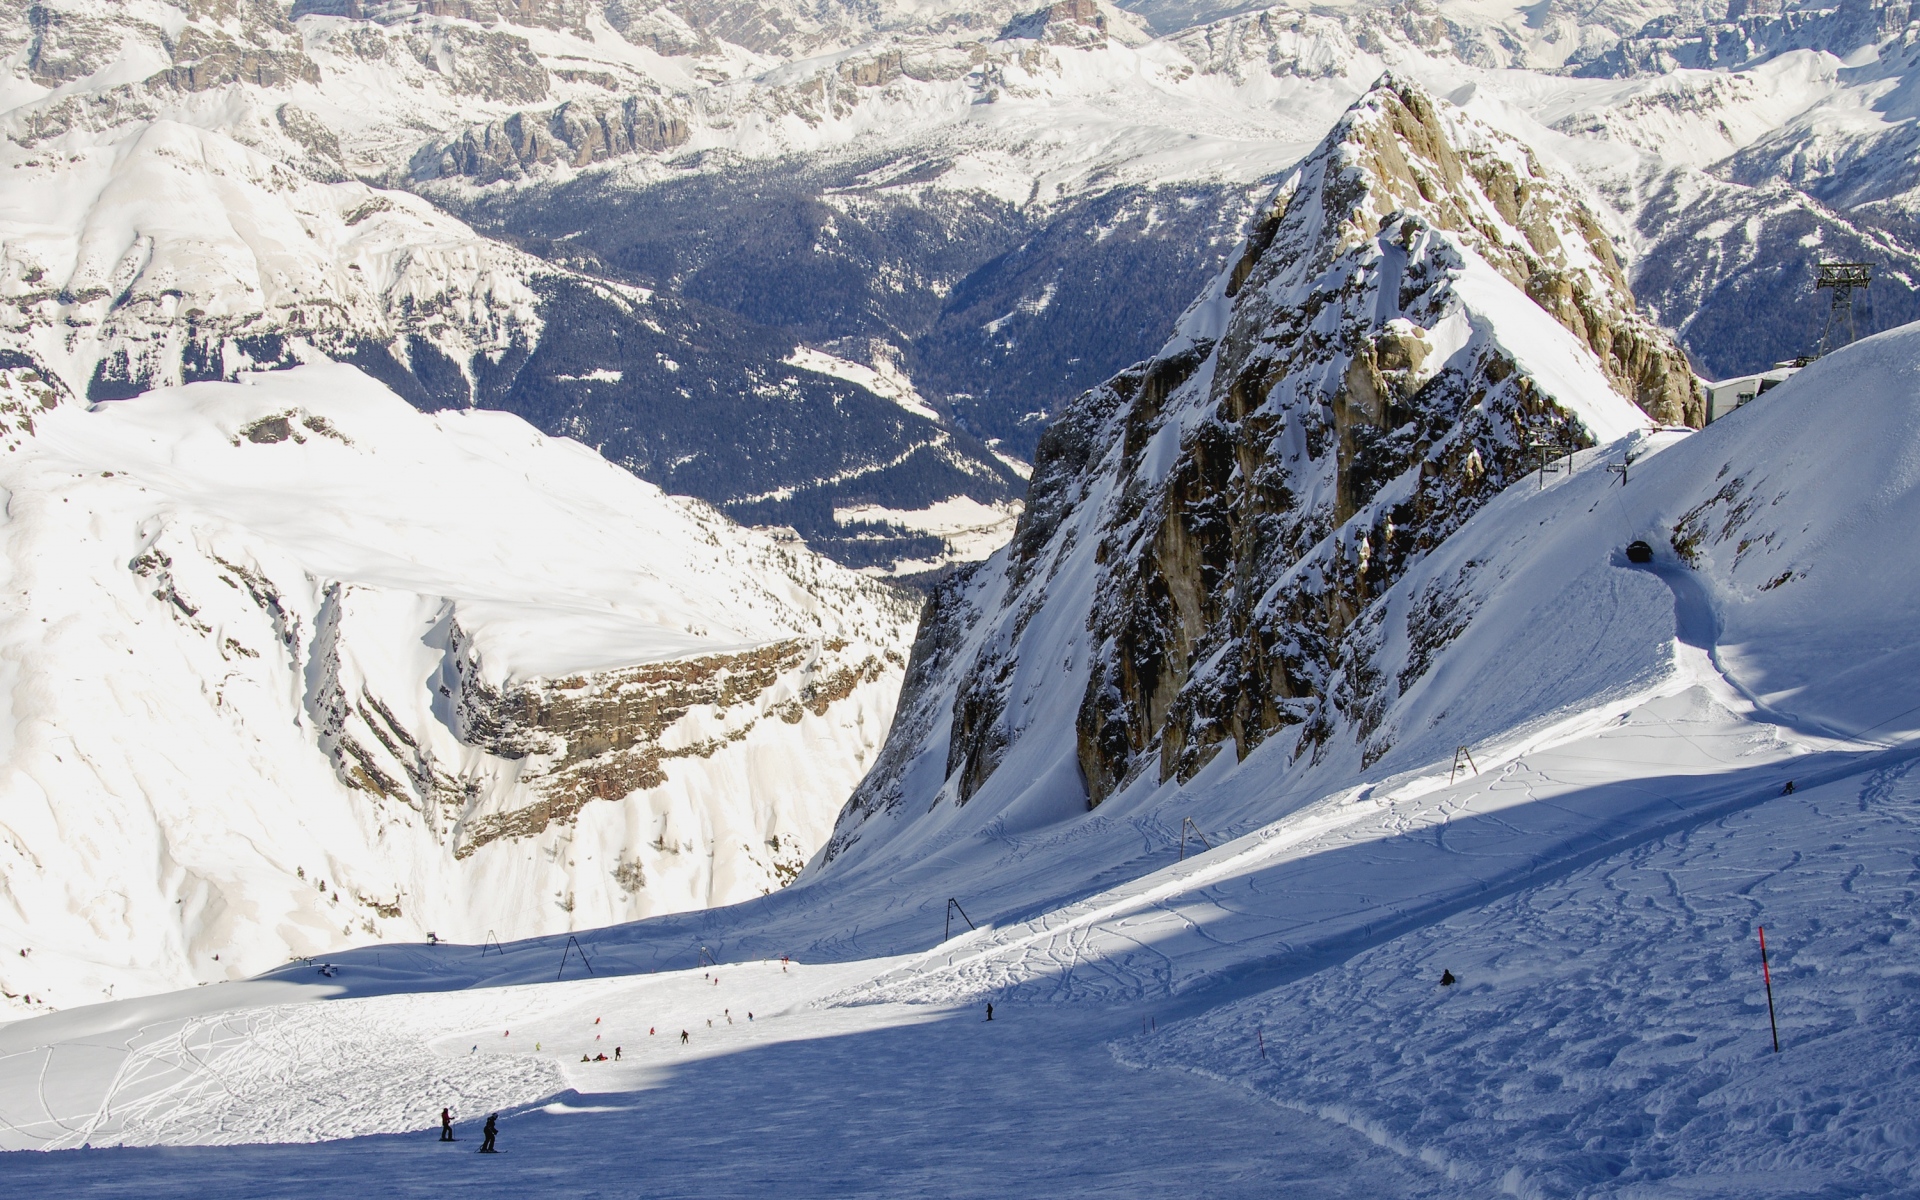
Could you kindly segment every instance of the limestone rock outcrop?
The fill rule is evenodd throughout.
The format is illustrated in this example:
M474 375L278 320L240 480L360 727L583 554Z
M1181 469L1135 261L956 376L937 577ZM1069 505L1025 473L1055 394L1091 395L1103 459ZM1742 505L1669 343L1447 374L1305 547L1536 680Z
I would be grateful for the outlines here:
M415 158L411 169L416 180L464 175L481 184L519 177L536 166L558 162L577 167L637 152L660 152L682 145L690 135L686 115L668 103L633 95L619 101L596 106L572 100L544 113L517 112L503 119L468 129L446 142L425 147Z
M1575 187L1546 169L1524 145L1390 74L1360 99L1278 189L1235 262L1193 306L1161 353L1082 396L1043 436L1020 529L1005 552L931 597L889 745L842 815L828 859L912 813L1017 793L1029 780L996 780L997 769L1024 739L1069 742L1087 803L1097 805L1134 784L1190 778L1228 746L1241 758L1269 739L1288 738L1296 760L1343 736L1377 758L1391 737L1378 716L1462 622L1449 593L1413 606L1411 677L1398 679L1372 661L1385 611L1379 600L1408 567L1548 455L1631 437L1658 423L1699 422L1701 392L1670 335L1639 314L1611 242Z

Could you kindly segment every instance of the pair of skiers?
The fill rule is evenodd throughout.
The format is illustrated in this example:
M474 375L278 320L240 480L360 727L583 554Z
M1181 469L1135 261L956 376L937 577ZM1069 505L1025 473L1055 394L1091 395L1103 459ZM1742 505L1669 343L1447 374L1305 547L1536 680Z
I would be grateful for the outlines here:
M489 1115L483 1128L483 1141L479 1153L498 1153L495 1144L497 1133L497 1112ZM451 1142L455 1140L450 1109L443 1106L441 1117L441 1135L439 1140L443 1142Z

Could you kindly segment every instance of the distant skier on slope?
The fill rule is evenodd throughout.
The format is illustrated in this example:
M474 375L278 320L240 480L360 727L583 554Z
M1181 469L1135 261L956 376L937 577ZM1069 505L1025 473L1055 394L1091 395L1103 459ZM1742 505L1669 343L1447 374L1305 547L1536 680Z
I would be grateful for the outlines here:
M689 1043L690 1036L687 1030L682 1029L681 1038L683 1045L685 1045Z
M990 1022L993 1018L993 1006L991 1002L986 1003L986 1020Z
M451 1142L455 1140L450 1108L444 1106L441 1115L441 1129L440 1142Z
M489 1115L483 1128L483 1143L478 1153L497 1153L495 1142L497 1134L497 1112Z

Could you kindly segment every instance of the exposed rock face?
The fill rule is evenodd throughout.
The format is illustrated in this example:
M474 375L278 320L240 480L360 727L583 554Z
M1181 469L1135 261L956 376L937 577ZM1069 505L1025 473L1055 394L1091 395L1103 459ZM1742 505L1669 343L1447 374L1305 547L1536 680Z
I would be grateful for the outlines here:
M1109 23L1107 15L1096 0L1061 0L1057 3L1018 18L1008 24L1000 35L1002 39L1015 38L1030 38L1053 44L1071 45L1096 44L1107 36Z
M516 25L585 32L590 5L584 0L294 0L292 18L315 14L396 23L417 16L452 17L489 25L504 22Z
M745 740L762 719L796 723L808 712L817 717L902 664L894 653L850 655L842 638L816 644L790 641L751 651L526 683L502 695L472 681L460 690L463 736L503 757L536 759L521 775L533 802L508 810L478 814L463 828L455 854L463 858L497 838L539 836L551 826L569 824L589 802L614 800L666 783L665 761L682 758L707 759L725 747ZM704 706L720 715L722 728L709 736L670 736L689 715Z
M493 842L562 837L590 803L622 804L667 784L673 760L711 760L750 739L764 721L790 724L825 716L904 665L897 652L835 637L817 641L792 639L741 652L492 685L476 645L451 615L444 615L429 639L442 653L436 686L444 700L444 726L421 727L405 715L411 697L383 696L381 683L356 670L352 662L386 598L348 584L326 584L307 633L297 612L270 577L244 564L215 560L227 581L244 592L272 623L276 638L289 654L308 648L307 714L340 782L400 809L461 861ZM154 597L174 606L174 619L211 636L198 622L199 606L176 587L173 560L157 548L131 566L154 584Z
M446 144L426 146L414 160L413 173L417 179L467 175L480 184L516 178L537 165L559 162L577 167L635 152L658 152L680 146L690 135L685 115L660 102L633 95L619 102L597 107L571 101L543 114L520 113L466 131Z
M1525 147L1389 75L1360 100L1279 190L1238 260L1194 306L1162 353L1083 396L1042 438L1022 526L1007 551L931 599L889 746L843 815L828 857L860 840L863 823L927 790L962 804L980 792L1022 737L1061 735L1041 693L1080 689L1071 735L1089 803L1097 805L1144 774L1153 782L1189 777L1230 743L1241 758L1268 738L1291 736L1294 756L1314 754L1335 730L1351 731L1377 757L1391 738L1378 716L1465 619L1444 588L1415 605L1415 668L1407 679L1386 678L1369 660L1382 614L1375 601L1422 555L1538 462L1538 445L1584 447L1630 435L1654 421L1698 420L1698 387L1668 335L1638 315L1606 236L1572 189L1543 169Z
M1467 344L1446 357L1434 343L1458 342L1465 251L1494 269L1590 350L1610 385L1659 421L1700 421L1699 389L1667 335L1637 315L1607 239L1570 191L1546 175L1521 145L1447 116L1415 87L1389 83L1363 99L1301 170L1291 195L1251 232L1247 254L1228 277L1223 298L1242 298L1210 357L1193 348L1108 385L1125 406L1122 454L1135 462L1169 422L1163 403L1195 372L1178 457L1135 523L1101 545L1115 568L1104 582L1090 624L1113 648L1090 683L1078 724L1081 763L1094 804L1116 789L1157 749L1161 778L1190 775L1230 738L1241 756L1281 727L1303 725L1303 748L1324 739L1337 715L1324 705L1343 660L1341 640L1363 609L1398 577L1407 560L1450 534L1495 491L1526 471L1529 440L1587 446L1595 434L1502 346ZM1356 703L1374 688L1356 684Z
M1300 725L1303 750L1324 739L1337 719L1366 721L1365 702L1379 682L1340 680L1347 630L1413 557L1449 535L1488 497L1527 470L1529 440L1588 446L1596 432L1500 344L1459 345L1468 254L1491 267L1588 348L1611 386L1660 421L1699 420L1697 385L1668 337L1636 314L1610 245L1573 193L1545 174L1524 147L1444 112L1418 89L1389 81L1357 105L1249 239L1248 252L1228 278L1222 298L1239 300L1221 341L1205 357L1197 346L1114 381L1124 458L1135 463L1172 422L1167 403L1187 378L1178 455L1133 522L1101 544L1112 567L1097 598L1090 626L1107 645L1078 715L1079 759L1095 804L1156 755L1161 778L1191 775L1230 739L1241 756L1279 729ZM1352 713L1327 706L1339 682L1352 685Z
M34 4L27 13L30 38L24 62L33 81L50 87L82 79L121 58L129 38L153 47L173 64L146 80L146 85L196 93L235 82L280 88L296 82L319 82L318 68L302 51L300 39L282 7L267 0L188 0L177 5L185 23L170 29L118 13L108 20L46 4Z

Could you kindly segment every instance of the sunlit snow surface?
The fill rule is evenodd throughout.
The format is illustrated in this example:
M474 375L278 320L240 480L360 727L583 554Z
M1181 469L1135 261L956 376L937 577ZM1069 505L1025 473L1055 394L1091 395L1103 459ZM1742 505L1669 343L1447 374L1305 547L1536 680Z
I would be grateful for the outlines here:
M325 363L85 407L70 403L39 412L0 459L7 504L0 532L0 764L0 995L15 1014L58 1008L255 974L288 960L388 938L525 936L746 899L777 887L825 837L836 809L885 735L913 610L892 593L778 538L738 528L706 506L669 497L581 446L494 411L423 414L354 368ZM726 704L686 704L659 736L710 750L667 761L652 784L609 788L567 821L536 820L475 846L474 822L545 801L526 784L534 755L497 755L465 728L455 700L535 677L730 654L787 645L798 663ZM831 642L873 674L830 704L796 704ZM385 792L350 774L363 761L328 748L345 730L368 759L391 749L436 774L430 800L404 762L389 757Z
M560 938L508 946L365 949L256 981L66 1013L0 1028L0 1139L17 1148L119 1143L214 1144L405 1134L291 1147L98 1152L7 1160L23 1182L154 1194L301 1194L353 1170L371 1194L424 1194L456 1182L563 1195L800 1195L1913 1196L1920 1187L1920 981L1913 924L1920 704L1902 654L1920 585L1910 546L1920 454L1920 329L1904 328L1836 354L1706 432L1635 439L1581 455L1573 472L1519 482L1411 574L1407 586L1474 561L1475 617L1396 712L1415 763L1381 776L1224 755L1189 784L1125 790L1094 812L1041 812L1017 793L985 789L931 830L746 905L586 934L592 978ZM468 1157L476 1114L507 1111L499 1163ZM1755 926L1767 927L1782 1050L1773 1054ZM442 1149L428 1130L443 1103L457 1105L467 1141ZM1652 567L1630 566L1620 549L1637 536L1656 546ZM1627 484L1603 468L1638 450ZM614 1042L622 1063L578 1062Z

